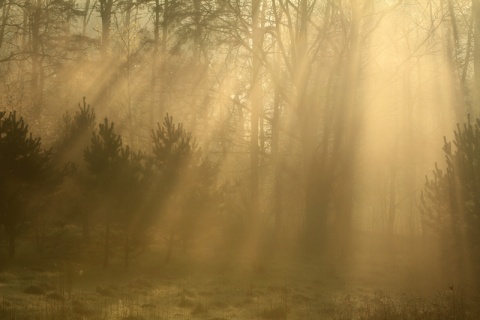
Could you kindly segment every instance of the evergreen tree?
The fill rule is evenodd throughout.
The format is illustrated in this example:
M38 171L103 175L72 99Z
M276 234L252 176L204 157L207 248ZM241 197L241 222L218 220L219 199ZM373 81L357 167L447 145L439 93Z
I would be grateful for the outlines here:
M468 267L479 265L480 259L480 222L479 218L480 206L480 118L473 125L470 120L462 126L458 125L454 133L454 139L451 143L444 138L444 150L446 162L446 167L443 171L436 163L432 178L427 177L421 197L421 208L423 215L424 225L438 233L441 238L445 255L451 264L455 264L456 272L461 276L465 276ZM475 273L479 270L469 270Z
M186 131L181 123L176 125L175 124L172 117L167 114L164 120L163 125L157 124L157 129L153 131L152 135L153 143L153 151L154 163L157 169L161 174L164 181L164 185L168 187L172 191L176 182L178 182L181 174L187 168L191 166L195 156L197 156L199 151L196 142L192 137L191 133Z
M15 112L10 113L0 112L0 221L6 232L9 245L9 258L15 258L15 242L21 225L31 219L32 204L35 194L49 190L47 186L52 186L56 177L53 173L51 150L43 150L40 138L34 138L29 131L28 126L22 117L18 118Z
M143 172L143 154L134 152L127 146L123 146L121 136L115 133L113 124L106 119L100 124L98 132L93 133L90 146L84 151L84 157L91 175L89 185L96 198L94 203L102 209L102 217L105 228L104 257L104 266L108 267L111 248L111 230L113 226L117 225L123 226L125 247L125 263L128 267L132 233L139 230L132 228L141 224L139 223L132 224L138 217L138 210L142 201L142 184L146 176Z
M79 103L78 108L73 117L67 112L63 117L63 121L60 128L59 138L54 147L54 160L59 165L63 165L68 175L61 191L61 195L57 202L63 211L61 214L62 218L71 222L79 219L82 225L83 235L83 243L88 244L90 236L90 224L92 208L90 207L89 194L89 188L86 188L85 177L86 173L85 164L83 157L84 150L88 147L92 133L95 129L95 122L96 116L93 108L86 104L85 97L83 100L83 107Z
M83 152L88 145L91 134L95 128L95 124L96 116L93 108L86 104L85 98L83 98L83 107L79 103L78 108L73 117L68 112L63 116L63 120L61 128L60 136L55 146L55 155L58 161L65 162L69 162L74 163L77 167L83 159Z
M157 124L157 129L152 133L153 145L153 163L157 174L154 189L157 190L156 205L163 207L166 218L162 221L168 221L169 233L167 247L166 261L171 260L175 238L179 236L185 247L189 238L191 239L202 214L206 212L214 195L214 181L217 169L207 158L202 158L201 153L192 135L184 129L182 124L175 124L172 117L167 114L162 125Z

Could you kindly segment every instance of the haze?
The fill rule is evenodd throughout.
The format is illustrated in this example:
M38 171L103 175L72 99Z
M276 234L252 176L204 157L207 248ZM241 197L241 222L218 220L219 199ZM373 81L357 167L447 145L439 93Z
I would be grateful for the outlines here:
M480 73L480 4L473 0L316 0L191 0L122 0L0 0L0 319L477 319L480 313L476 300L480 287L480 233L478 217L480 206Z

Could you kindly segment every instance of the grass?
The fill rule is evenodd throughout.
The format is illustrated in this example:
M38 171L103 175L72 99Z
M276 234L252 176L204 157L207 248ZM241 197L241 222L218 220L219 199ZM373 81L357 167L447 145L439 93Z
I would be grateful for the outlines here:
M339 320L435 320L439 319L454 320L480 319L480 306L474 296L441 281L435 283L428 278L436 275L428 265L419 265L415 280L405 281L407 277L404 266L391 259L380 259L365 254L356 257L354 267L337 268L322 260L305 260L295 257L266 259L261 268L244 258L227 264L193 261L179 256L173 264L159 264L153 260L139 262L127 271L115 264L107 270L89 265L62 264L51 262L32 268L28 264L11 266L0 273L0 320L55 320L59 319L88 320L144 320L151 319L174 320L192 319L213 320L294 320L298 319ZM422 281L431 283L429 290L420 290Z
M370 320L389 320L404 319L411 320L450 319L454 320L479 319L480 309L474 299L470 299L450 288L429 296L414 294L391 294L381 291L359 293L336 290L332 288L323 290L316 285L301 282L276 284L274 280L264 276L250 276L250 281L245 282L245 276L220 277L206 276L171 281L136 279L122 283L104 283L91 288L73 289L71 295L63 296L50 286L50 291L39 285L31 284L20 290L25 281L20 276L15 279L9 274L8 281L14 286L0 299L0 319L30 319L34 320L61 319L101 320L120 319L130 320L151 319L255 319L278 320L295 319ZM45 282L45 275L39 274L35 283ZM31 277L25 277L28 281L32 282Z

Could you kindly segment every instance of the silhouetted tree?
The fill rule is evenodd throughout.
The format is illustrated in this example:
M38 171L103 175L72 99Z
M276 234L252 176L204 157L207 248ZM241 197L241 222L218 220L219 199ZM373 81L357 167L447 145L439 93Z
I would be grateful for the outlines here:
M180 210L180 218L178 224L178 231L184 250L187 250L192 241L196 239L198 235L207 233L217 225L223 223L217 220L219 216L215 217L221 202L221 192L217 186L216 180L218 176L218 164L214 163L207 158L202 158L198 157L198 160L194 161L189 169L187 169L188 175L188 183L184 185L184 189L181 193Z
M172 117L167 114L162 126L158 123L157 128L152 134L153 144L153 163L157 173L155 189L160 193L161 204L166 211L170 225L166 258L167 263L171 258L176 235L180 236L185 245L188 237L192 234L194 225L198 220L203 206L207 205L209 201L207 195L211 186L214 169L211 163L206 159L202 159L196 143L191 134L184 129L182 124L175 124Z
M480 118L473 125L470 121L462 126L458 125L454 135L453 144L444 138L444 150L446 161L446 167L443 171L436 163L432 178L427 177L424 189L421 198L421 207L425 226L429 227L436 231L441 237L445 252L451 262L456 263L457 271L463 277L470 266L477 266L480 259L480 226L478 214L480 207Z
M10 259L15 257L15 242L20 226L31 218L34 199L35 194L41 191L45 192L48 185L53 182L54 176L52 171L51 150L43 150L40 138L34 138L29 131L28 126L22 117L18 118L15 112L9 113L8 117L4 111L0 116L0 222L4 227L9 243L8 249Z
M55 149L55 156L62 162L72 162L78 165L83 159L83 151L89 145L91 134L95 128L95 123L96 117L94 109L87 105L84 96L83 101L83 107L78 103L78 109L72 117L68 112L63 116L63 120L59 139L56 144Z
M141 192L139 186L142 176L142 162L143 155L132 151L128 146L123 147L121 136L116 134L114 130L114 124L109 122L106 117L104 122L100 124L98 132L94 132L91 141L91 145L84 151L84 158L87 163L88 169L92 176L90 183L91 188L95 197L94 201L102 210L101 214L105 227L104 258L104 266L108 267L111 248L111 229L114 224L125 226L126 265L128 266L128 258L130 250L130 234L131 230L128 227L135 217L136 208L138 205Z
M90 203L84 199L88 197L89 190L84 182L85 176L85 164L83 160L84 150L88 147L92 133L95 129L95 114L94 109L87 105L84 97L83 102L83 106L78 105L78 109L72 117L68 112L63 117L63 121L60 130L59 138L54 147L54 159L59 165L63 165L68 170L69 176L62 190L62 199L66 206L67 212L65 218L69 220L77 218L81 219L83 230L83 240L87 242L90 232L90 215L92 211L89 207Z

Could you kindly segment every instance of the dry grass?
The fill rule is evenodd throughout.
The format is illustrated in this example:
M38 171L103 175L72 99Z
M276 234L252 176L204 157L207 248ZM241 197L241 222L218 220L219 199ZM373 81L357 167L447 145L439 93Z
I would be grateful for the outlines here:
M472 295L463 294L461 289L438 284L433 290L422 291L404 285L405 276L399 273L400 267L388 269L382 261L366 257L365 261L357 259L355 268L336 268L323 261L286 258L264 262L262 268L252 267L252 263L242 260L238 263L222 264L218 262L203 264L178 257L175 263L167 265L157 263L153 260L143 261L127 271L115 266L107 270L91 266L51 263L34 270L23 265L0 272L0 320L25 319L38 320L75 319L82 320L145 319L180 320L187 319L222 320L296 320L312 319L339 320L417 320L450 319L455 320L480 319L480 307Z
M128 281L118 281L110 283L99 283L95 286L77 288L73 286L71 295L63 295L58 292L58 287L48 287L48 279L57 279L45 273L38 273L36 277L25 275L0 274L0 278L6 279L13 287L8 291L1 291L3 296L0 301L0 319L10 320L17 319L80 319L84 320L137 319L265 319L269 320L296 319L330 319L334 320L351 319L366 320L427 319L447 319L458 320L479 318L480 311L474 299L470 299L460 293L448 288L433 295L391 294L380 291L366 291L344 290L333 285L326 286L327 281L309 281L307 277L286 277L280 284L277 277L247 273L233 273L228 275L206 274L182 278L168 279L168 275L133 278Z

